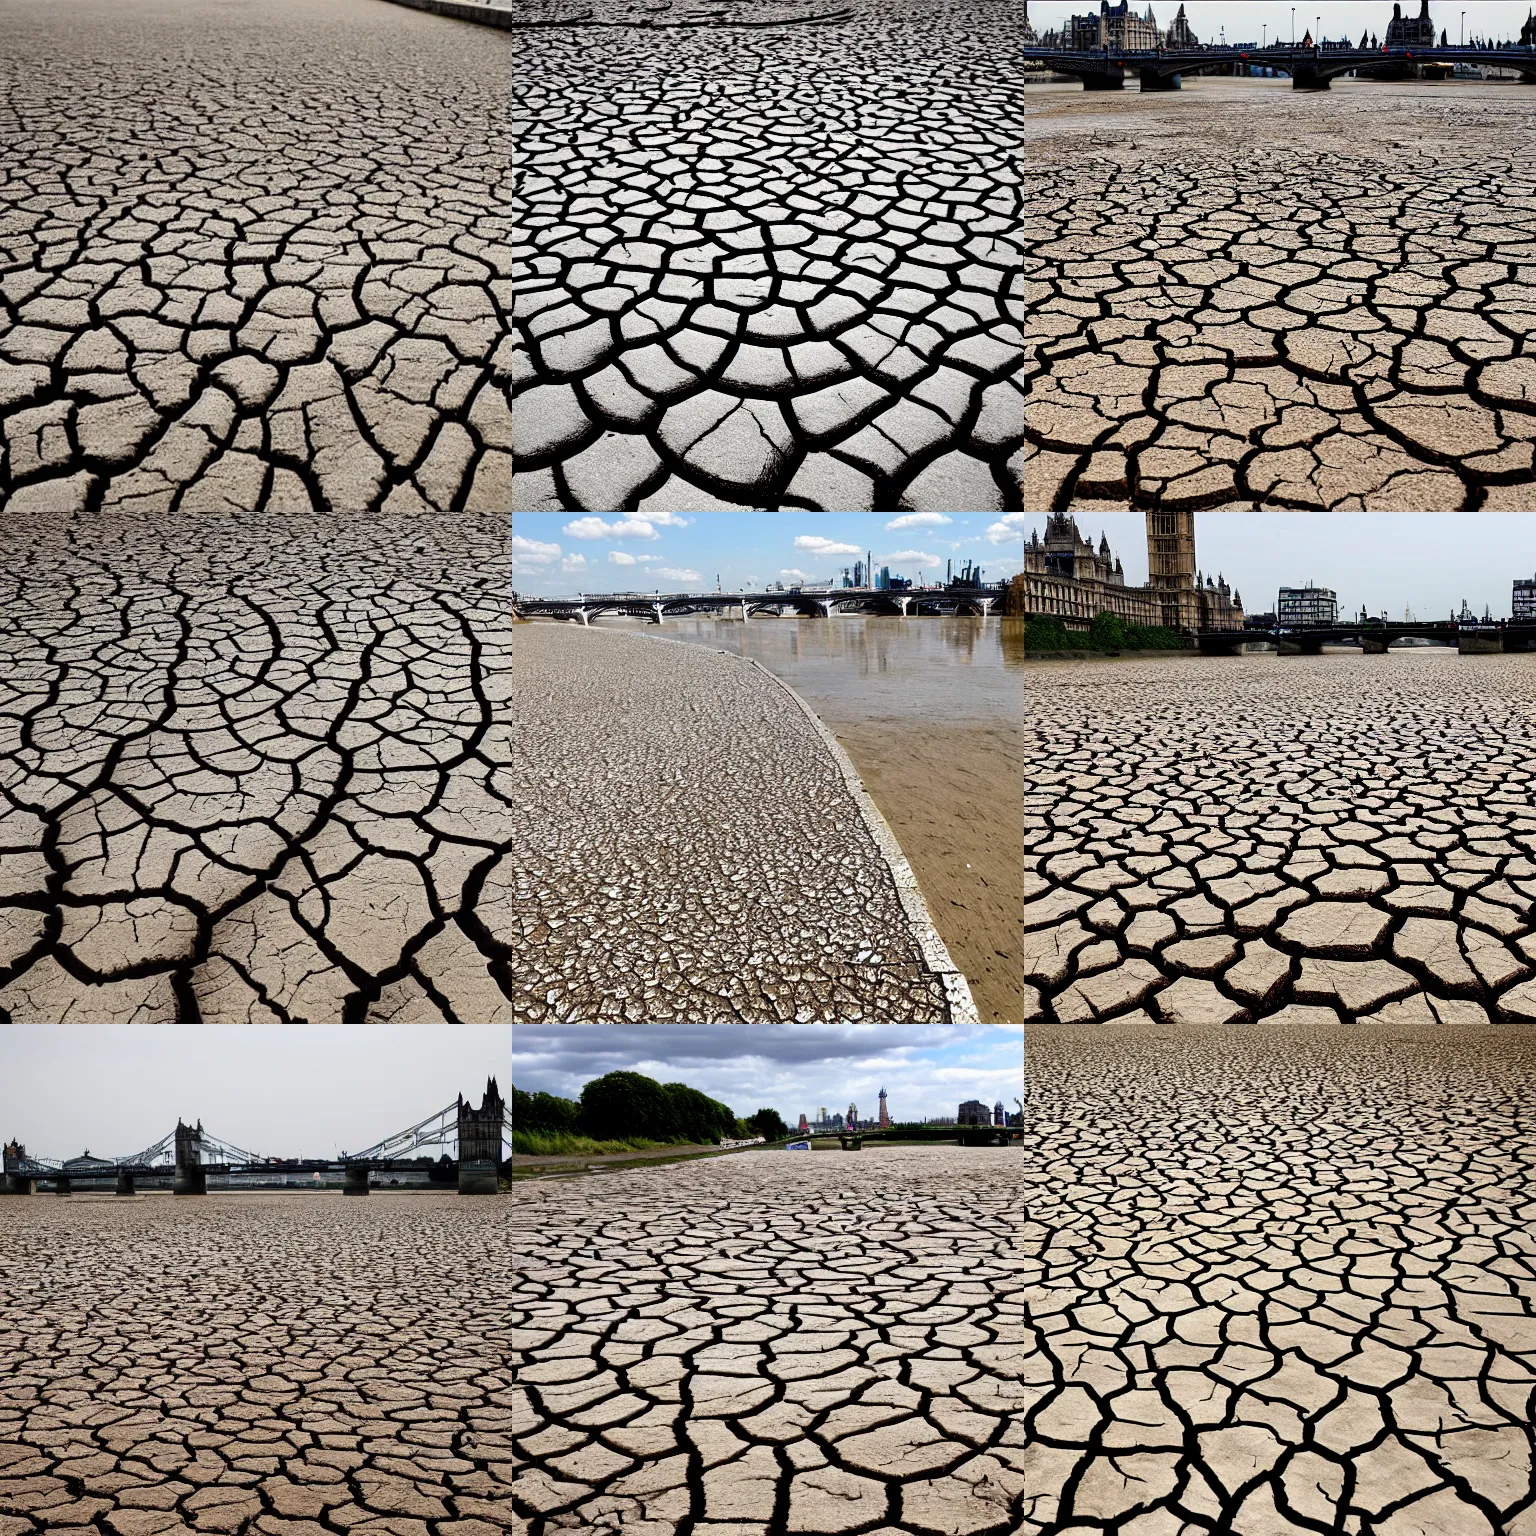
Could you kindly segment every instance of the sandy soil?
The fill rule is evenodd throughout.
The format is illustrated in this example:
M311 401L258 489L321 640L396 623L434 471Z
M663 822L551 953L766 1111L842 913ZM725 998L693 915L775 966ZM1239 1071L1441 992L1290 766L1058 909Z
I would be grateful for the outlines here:
M957 967L965 973L982 1021L996 1024L1023 1020L1023 993L1018 961L1022 919L1023 828L1020 813L1023 768L1022 741L1014 724L925 725L919 733L904 722L867 721L860 723L828 722L898 839L918 879L932 917Z

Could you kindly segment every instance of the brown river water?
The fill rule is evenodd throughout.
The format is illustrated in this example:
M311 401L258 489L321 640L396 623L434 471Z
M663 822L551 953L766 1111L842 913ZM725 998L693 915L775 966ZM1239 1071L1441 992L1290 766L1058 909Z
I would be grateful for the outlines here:
M934 921L956 965L968 976L981 1019L988 1022L1019 1022L1023 1006L1018 958L1022 921L1022 861L1024 643L1022 619L838 615L834 619L670 617L658 632L665 637L750 656L798 691L842 744L913 867ZM635 619L604 619L598 627L650 628Z

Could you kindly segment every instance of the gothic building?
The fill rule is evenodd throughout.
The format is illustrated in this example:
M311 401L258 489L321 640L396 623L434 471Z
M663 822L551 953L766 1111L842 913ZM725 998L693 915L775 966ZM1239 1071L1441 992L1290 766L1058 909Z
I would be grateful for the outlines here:
M1389 26L1385 41L1387 46L1434 46L1436 42L1435 31L1429 13L1429 0L1421 0L1421 11L1419 17L1410 19L1403 16L1400 0L1394 6L1394 17Z
M1170 49L1191 49L1199 46L1199 39L1194 33L1186 15L1185 5L1181 4L1178 12L1166 35L1166 46Z
M502 1156L503 1134L505 1108L495 1078L488 1080L481 1107L477 1110L460 1095L458 1102L458 1149L460 1163L500 1163Z
M1131 0L1121 0L1112 6L1109 0L1102 0L1099 13L1072 17L1067 25L1070 48L1077 50L1089 50L1106 47L1131 51L1156 49L1162 40L1151 6L1147 6L1145 17L1136 15L1131 8Z
M1146 519L1150 582L1144 587L1128 587L1121 562L1113 556L1105 535L1097 548L1081 534L1071 514L1051 514L1047 520L1044 539L1036 531L1024 545L1024 613L1059 617L1070 626L1085 627L1101 612L1113 613L1125 623L1189 631L1243 628L1242 598L1221 579L1204 578L1196 568L1193 512L1149 512Z
M1023 13L1023 29L1022 42L1027 45L1039 45L1039 40L1031 24L1028 12L1028 0L1024 0Z
M1524 47L1536 47L1536 8L1528 14L1528 20L1523 24L1520 36L1520 45Z

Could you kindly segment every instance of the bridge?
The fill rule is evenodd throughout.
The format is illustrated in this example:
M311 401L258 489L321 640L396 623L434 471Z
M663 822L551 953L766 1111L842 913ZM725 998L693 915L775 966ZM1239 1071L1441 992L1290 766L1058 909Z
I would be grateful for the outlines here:
M1536 651L1536 624L1507 621L1423 621L1388 622L1366 618L1330 624L1200 632L1195 636L1202 655L1237 655L1244 644L1273 644L1282 655L1320 655L1325 645L1359 644L1365 654L1385 654L1396 640L1419 639L1457 648L1461 654L1489 654Z
M587 624L603 614L637 617L660 625L666 618L709 613L727 615L738 609L743 621L761 613L781 617L787 612L800 617L830 618L837 612L862 612L900 616L968 614L985 618L1004 601L1005 584L887 589L862 588L800 589L785 591L678 594L580 594L573 598L512 597L515 613L524 618L545 617Z
M1536 45L1499 48L1418 46L1371 49L1324 49L1278 44L1263 48L1202 47L1182 50L1115 50L1108 48L1084 51L1028 47L1024 56L1061 73L1081 78L1086 90L1123 90L1128 70L1138 73L1142 92L1180 90L1183 76L1253 64L1291 76L1294 90L1327 91L1334 78L1356 70L1439 62L1476 64L1518 71L1526 83L1536 83Z
M344 1195L367 1196L372 1181L383 1183L389 1175L425 1175L428 1184L456 1184L459 1194L496 1194L503 1151L511 1132L511 1105L502 1101L494 1078L489 1080L480 1108L463 1099L361 1151L332 1158L282 1158L253 1154L179 1118L176 1128L145 1150L120 1157L83 1156L62 1161L30 1155L17 1141L8 1142L3 1151L3 1194L32 1195L40 1185L50 1185L59 1196L112 1186L116 1195L133 1196L141 1186L170 1187L176 1196L206 1195L210 1178L224 1180L227 1187L280 1184L295 1176L318 1176L327 1183L340 1183ZM439 1149L439 1158L418 1155L427 1147Z

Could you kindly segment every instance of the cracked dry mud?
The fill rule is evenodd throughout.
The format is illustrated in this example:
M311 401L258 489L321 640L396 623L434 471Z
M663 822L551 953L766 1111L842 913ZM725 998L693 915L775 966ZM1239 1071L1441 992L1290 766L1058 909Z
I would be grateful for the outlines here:
M1025 944L1026 1017L1074 1025L1123 1016L1208 1025L1275 1016L1308 1022L1439 1023L1460 1030L1492 1020L1536 1024L1536 656L1468 656L1423 648L1375 656L1341 653L1037 667L1027 688L1026 733L1033 767L1026 795Z
M508 1022L509 935L500 912L508 893L508 551L500 518L230 514L185 523L145 514L98 512L21 524L0 530L0 1019L10 1022Z
M1025 1504L1015 1536L1191 1536L1200 1531L1252 1536L1524 1536L1536 1507L1531 1471L1536 1377L1536 1035L1503 1025L1327 1024L1270 1019L1243 1028L1114 1022L1090 1029L1043 1025L1026 1028L1030 1127L1019 1199L1031 1218L1020 1245L1027 1330L1016 1422L1024 1437Z
M0 449L0 507L17 514L100 506L193 513L233 509L506 510L511 497L511 175L506 130L512 50L505 33L370 0L223 2L198 0L0 0Z
M1065 87L1030 88L1027 115L1029 212L1024 243L1025 358L1022 370L1026 506L1039 511L1150 508L1393 510L1518 510L1536 508L1536 181L1528 164L1536 90L1509 84L1338 83L1328 94L1293 93L1287 81L1191 80L1176 97L1109 96Z
M1027 1451L1018 1413L1025 1402L1021 1158L1016 1150L893 1146L851 1155L764 1152L566 1182L525 1181L515 1188L521 1249L510 1292L513 1385L511 1504L517 1536L598 1531L712 1535L1012 1536L1024 1507Z
M925 964L890 871L825 741L779 682L735 656L643 635L528 623L511 629L512 831L510 922L513 1023L942 1022L951 1017L942 982Z
M1022 346L1020 73L1013 65L1014 11L1002 0L857 0L826 21L830 5L804 4L678 6L728 24L682 25L672 9L652 6L647 26L621 25L637 6L582 6L600 24L514 32L518 170L514 189L512 414L515 509L698 510L719 507L836 509L1018 509ZM578 8L550 6L551 19Z
M342 1529L409 1536L497 1536L507 1530L511 1453L510 1331L499 1274L510 1259L509 1201L374 1193L364 1201L329 1195L213 1195L198 1199L37 1196L0 1202L0 1523L11 1536L153 1536L174 1531L292 1533Z

